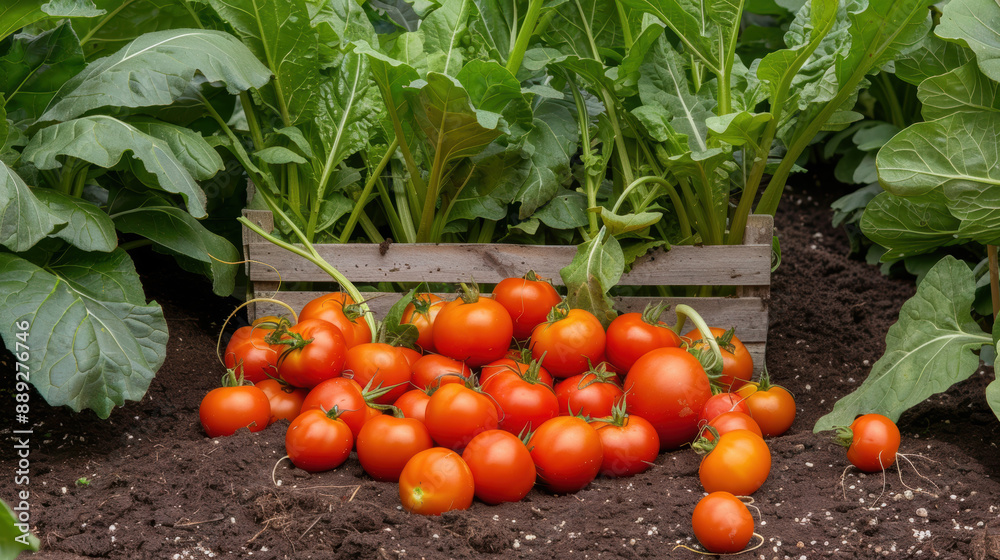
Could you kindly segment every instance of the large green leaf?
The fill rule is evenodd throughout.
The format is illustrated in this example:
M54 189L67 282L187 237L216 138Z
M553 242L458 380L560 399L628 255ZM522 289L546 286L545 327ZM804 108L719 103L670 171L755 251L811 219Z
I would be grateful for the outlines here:
M35 119L39 116L62 85L80 71L85 65L82 49L70 23L64 22L55 28L34 36L19 35L14 40L9 51L0 61L5 71L0 77L0 91L6 92L7 103L6 110L18 120Z
M521 203L519 210L520 219L526 219L556 196L560 187L569 177L571 159L577 148L580 136L580 131L573 114L565 106L555 102L543 102L535 109L533 126L524 139L522 151L530 162L526 179L518 190L515 200Z
M975 353L983 344L992 344L992 338L980 328L970 315L975 293L975 283L972 272L965 263L948 255L931 269L917 288L917 293L901 307L899 321L890 328L886 337L886 354L874 364L868 377L857 390L837 401L832 411L818 420L814 428L816 432L849 425L858 414L877 412L895 420L907 409L967 378L976 371L980 360Z
M111 252L117 245L117 238L114 224L105 212L94 203L62 193L52 189L41 188L32 190L39 200L46 205L50 214L58 219L66 222L66 226L56 232L54 236L84 251Z
M475 169L469 183L455 199L449 216L451 220L468 219L485 219L497 221L505 218L517 192L527 177L530 161L522 155L521 146L514 146L506 149L494 142L474 159Z
M163 30L200 27L216 19L210 7L202 2L181 2L177 0L95 0L96 7L106 12L99 17L73 20L73 26L80 37L88 58L92 60L113 53L143 34Z
M96 8L92 0L11 0L0 5L0 41L19 29L50 16L58 18L86 18L102 15L104 11Z
M30 532L30 523L19 523L15 514L5 501L0 500L0 560L15 560L23 550L38 551L40 544L38 538ZM26 510L30 513L30 502L26 500L15 499L15 506L22 512ZM15 446L18 441L14 439Z
M197 79L223 83L231 94L235 94L250 88L261 88L268 80L270 72L256 60L251 52L233 36L222 32L197 29L180 29L149 33L138 38L116 53L88 64L85 69L63 85L39 120L65 121L100 107L143 107L168 105L189 92L191 83Z
M214 293L223 296L232 294L240 256L238 250L227 240L207 230L202 223L183 210L156 196L144 196L119 193L109 203L111 216L117 229L125 233L138 234L152 241L161 250L177 257L184 268L204 275L212 280Z
M956 112L1000 111L1000 96L998 96L998 83L990 79L981 72L975 62L968 62L941 75L928 78L918 86L918 97L922 104L921 113L925 120L933 120L951 115Z
M559 272L567 288L566 300L570 307L590 310L606 327L617 315L613 309L613 302L607 294L611 287L616 286L624 271L624 256L618 240L607 232L606 228L601 228L598 235L578 246L576 254L570 264Z
M440 6L423 19L417 32L422 38L428 71L454 76L464 67L464 58L459 41L462 35L466 33L470 16L475 13L475 8L471 6L470 0L441 0Z
M557 49L564 55L574 55L582 59L603 60L602 50L621 48L624 44L623 26L614 0L569 0L554 8L554 16L545 32L546 44ZM629 26L634 28L637 34L641 21L637 10L634 17L629 21Z
M479 17L472 20L470 25L472 32L479 36L501 62L506 64L512 44L512 38L517 22L517 7L515 3L502 0L471 0L476 9L479 13Z
M526 128L531 126L532 118L532 110L521 89L520 83L505 67L494 61L480 60L476 59L468 62L458 73L456 78L466 90L474 107L504 115L509 124L517 124Z
M864 209L860 224L863 233L871 240L888 249L881 259L887 261L932 251L944 246L964 242L958 237L961 221L951 215L943 202L934 200L934 196L914 197L899 197L886 192L881 192L868 202Z
M38 199L22 178L0 160L0 244L15 252L21 252L29 249L55 229L66 224L65 220L52 214L44 203Z
M923 38L917 48L897 58L895 62L895 76L911 85L918 85L927 78L940 75L958 67L973 59L973 53L968 49L956 43L943 40L931 32Z
M81 118L47 127L35 134L24 151L24 158L40 169L52 169L60 167L59 156L70 156L104 167L113 167L121 161L126 152L131 152L134 158L141 161L145 170L155 176L160 188L168 192L181 194L191 214L199 218L207 215L205 208L206 196L194 179L207 179L223 168L221 159L197 132L167 124L142 121L134 125L106 116L95 116Z
M951 0L943 8L939 25L935 28L935 33L942 38L955 41L968 47L972 50L982 72L995 81L1000 81L1000 8L994 0Z
M43 268L14 254L0 253L0 314L8 319L0 325L0 332L8 348L15 347L15 323L28 321L32 351L31 382L48 403L55 406L67 405L77 412L87 407L106 419L115 405L123 405L126 400L141 400L166 354L167 326L159 304L146 304L139 278L128 255L120 248L110 253L84 252L71 249Z

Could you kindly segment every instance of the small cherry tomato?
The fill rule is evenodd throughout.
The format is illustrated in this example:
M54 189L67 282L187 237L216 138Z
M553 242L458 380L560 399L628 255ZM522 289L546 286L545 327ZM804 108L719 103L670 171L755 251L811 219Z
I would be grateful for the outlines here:
M794 397L783 387L771 385L769 377L765 373L759 383L750 382L738 389L737 393L743 397L752 417L756 421L765 437L776 436L785 433L793 424L796 414L796 407Z
M763 485L769 475L771 466L771 457L769 448L761 437L748 430L736 430L719 436L718 442L709 442L703 439L696 442L692 446L701 452L708 451L703 457L699 467L699 478L706 492L724 491L743 496L749 496Z
M574 493L586 487L597 475L603 465L603 449L600 437L595 429L581 418L572 416L558 416L543 423L532 435L528 443L528 447L537 469L539 482L553 493Z
M307 389L296 388L275 379L266 379L256 383L255 386L261 389L269 399L271 409L270 424L280 419L293 420L301 411L302 405L308 393Z
M354 443L354 437L351 430L345 422L339 418L339 409L335 408L326 413L320 410L310 410L302 413L290 424L286 434L286 454L295 466L309 472L320 472L333 469L344 463L349 456Z
M405 465L399 477L399 494L403 506L408 512L426 515L439 515L446 511L467 509L471 506L474 495L474 480L472 472L460 455L449 449L435 447L415 454Z
M199 417L204 430L209 437L226 436L232 435L240 428L247 428L252 432L259 432L269 425L271 410L267 395L260 389L251 385L240 385L232 373L228 373L225 382L231 384L213 389L202 399L199 409Z
M698 541L710 552L718 554L736 553L744 550L752 538L754 530L754 520L745 504L729 492L717 491L701 499L694 509L692 516L693 530Z
M527 339L535 326L546 321L547 316L553 306L563 300L551 283L544 279L537 277L533 271L529 271L523 278L507 278L500 281L493 290L493 296L496 301L506 308L512 319L514 328L513 333L515 339L522 340Z
M384 414L371 419L362 426L356 441L358 459L363 469L375 480L390 482L397 482L406 463L417 453L433 447L433 442L424 424L417 419L400 417Z
M680 347L682 342L680 337L659 319L665 308L664 304L656 305L650 304L642 313L632 312L620 315L611 322L607 330L606 354L608 361L621 371L627 371L639 357L651 350L663 347Z
M533 488L536 478L536 467L526 446L518 437L504 430L489 430L476 435L466 447L462 455L472 472L475 484L475 496L487 504L495 504L520 501Z
M865 472L880 472L894 464L899 446L901 437L897 425L890 419L881 414L871 413L862 415L855 419L849 427L841 427L837 429L838 434L835 441L847 448L847 457L850 462L859 469Z

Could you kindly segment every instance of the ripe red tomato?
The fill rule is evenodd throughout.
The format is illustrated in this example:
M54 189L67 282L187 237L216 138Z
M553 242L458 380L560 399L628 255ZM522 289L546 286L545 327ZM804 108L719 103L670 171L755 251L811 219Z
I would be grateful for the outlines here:
M537 374L526 377L510 372L493 375L483 387L483 392L490 396L498 412L500 428L516 435L520 435L538 427L545 421L558 415L559 411L558 401L552 388L539 380Z
M707 423L722 413L735 411L750 415L749 408L744 401L744 397L735 393L719 393L712 396L705 404L700 415L701 422Z
M474 495L474 480L472 472L461 456L449 449L437 447L417 453L408 461L399 477L399 494L403 506L408 512L426 515L439 515L446 511L467 509L471 506Z
M603 451L603 458L600 474L611 477L620 477L629 476L643 472L649 468L656 459L660 448L659 439L655 429L649 422L639 416L627 414L623 405L618 405L609 417L591 422L601 439Z
M670 347L652 350L636 361L626 376L624 387L628 409L630 413L643 417L655 427L660 438L661 450L674 449L692 441L698 432L698 421L701 410L711 396L711 387L707 374L698 360L683 349Z
M520 501L533 488L536 477L536 467L525 444L513 434L502 430L489 430L476 435L466 447L462 456L472 472L475 484L475 496L487 504L495 504Z
M405 307L401 319L401 324L412 324L417 328L418 336L416 343L424 352L436 352L433 337L433 325L437 316L446 303L439 296L429 293L420 293L414 295L412 302Z
M513 358L508 356L494 361L482 366L479 375L480 384L484 385L494 376L501 373L512 372L524 377L530 375L534 375L543 383L552 388L554 381L552 377L545 368L541 367L538 363L528 358L531 363L519 362L520 358Z
M708 447L710 451L703 458L699 467L699 478L706 492L726 491L741 496L749 496L763 485L769 474L771 466L771 456L768 446L761 437L748 430L736 430L720 436L718 442L712 443L700 439L695 445L696 449Z
M433 447L433 442L424 424L419 420L388 415L381 415L371 419L363 425L357 438L357 455L363 469L375 480L390 482L397 482L406 463L417 453Z
M776 436L785 433L793 424L796 414L796 408L794 397L783 387L772 385L765 372L759 383L750 382L738 389L737 393L743 397L752 417L756 421L765 437Z
M478 367L498 359L504 356L512 341L513 323L505 308L494 300L480 296L474 288L468 292L464 296L445 305L438 314L433 325L434 346L440 354L465 362L469 367Z
M399 348L385 343L363 343L348 349L344 369L344 375L349 376L363 387L369 387L374 390L386 390L374 399L377 404L390 404L410 388L411 368Z
M597 368L587 373L576 375L565 379L559 382L556 387L556 394L559 404L559 413L563 415L578 415L587 417L600 418L611 416L613 407L624 399L624 392L618 384L616 375Z
M892 420L880 414L870 413L857 417L848 428L838 428L838 435L835 441L847 448L847 457L850 462L859 469L865 472L880 472L891 466L895 461L901 438L898 428Z
M278 375L277 366L280 348L273 347L265 341L265 336L273 330L270 328L245 326L236 330L227 345L224 354L224 363L227 369L235 369L240 363L244 378L253 383Z
M595 429L581 418L572 416L558 416L543 423L532 435L528 443L528 447L537 469L539 482L550 491L556 493L572 493L583 489L596 477L603 463L603 450L600 437Z
M564 303L553 308L551 321L537 325L531 335L529 345L534 359L540 361L553 377L564 378L586 372L592 364L599 363L604 355L606 336L602 323L591 313L581 309L569 309Z
M533 271L529 271L523 278L507 278L500 281L493 290L493 298L506 309L512 319L514 328L513 336L520 341L528 338L535 326L546 321L547 316L551 309L563 299L549 281L537 277Z
M312 388L325 380L341 375L346 358L347 350L345 339L337 327L326 321L315 319L309 319L293 325L280 335L279 344L284 345L278 366L278 373L283 380L296 387Z
M271 412L269 423L273 423L279 419L293 420L300 413L303 402L308 393L305 389L293 387L276 379L266 379L256 383L255 386L262 390L269 399Z
M426 408L431 396L426 391L419 389L414 389L405 393L396 400L393 404L406 418L413 418L423 422L425 421Z
M347 424L356 438L364 424L370 419L382 414L381 410L370 406L373 402L371 393L362 389L354 380L341 377L336 377L323 382L310 390L303 403L301 411L303 413L309 410L331 411L336 406L341 412L339 418Z
M658 319L666 307L650 305L642 313L634 312L622 314L613 320L607 328L606 354L608 361L621 371L627 371L639 357L651 350L664 347L680 347L682 342L678 335Z
M456 450L462 450L476 434L498 428L498 412L492 401L482 393L468 388L460 384L444 384L431 396L426 408L424 421L433 439L438 445Z
M200 420L206 434L210 437L233 435L238 429L246 427L252 432L258 432L266 428L269 423L271 412L268 397L258 387L245 385L219 387L212 390L202 399L199 409Z
M723 368L719 377L714 380L717 385L728 391L734 391L742 386L752 378L754 365L752 358L745 346L734 334L734 329L725 330L711 326L710 331L719 344L723 359ZM685 338L689 339L692 345L707 348L699 331L695 330L686 334Z
M709 552L720 554L737 553L746 548L752 538L754 530L754 520L745 504L729 492L712 492L698 502L692 514L692 524L696 538Z
M372 342L372 334L361 308L346 292L332 292L314 299L304 306L298 317L300 322L309 319L318 319L327 321L339 329L344 337L346 346L350 348L358 344Z
M426 354L413 364L412 371L411 384L418 389L435 388L442 384L453 383L464 383L472 374L471 369L463 362L438 354Z
M759 436L763 437L760 429L757 423L746 413L731 411L718 415L706 425L713 427L719 435L740 429L743 429L751 431ZM710 430L704 429L701 432L701 436L710 441L715 440Z
M335 468L345 462L350 454L354 441L352 431L344 421L338 418L339 408L326 413L319 410L310 410L302 413L290 424L286 434L286 454L295 466L309 472L321 472Z

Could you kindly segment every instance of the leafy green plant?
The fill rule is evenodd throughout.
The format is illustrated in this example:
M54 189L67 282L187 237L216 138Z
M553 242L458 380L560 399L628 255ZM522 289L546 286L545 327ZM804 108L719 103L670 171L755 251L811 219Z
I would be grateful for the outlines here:
M266 84L270 74L236 38L222 32L191 29L158 31L144 34L104 57L87 59L72 23L61 15L99 17L104 13L89 2L47 3L17 21L37 26L7 38L0 56L0 209L0 313L5 319L0 330L7 348L15 348L17 323L28 323L30 381L49 404L91 409L106 418L115 405L141 398L166 355L167 329L160 305L147 302L127 249L142 243L175 257L181 266L208 276L217 295L232 293L239 253L231 242L207 229L202 221L222 200L218 187L210 198L202 185L225 167L211 141L194 129L181 106L195 99L209 107L208 97L221 99ZM77 7L64 14L43 11L73 4ZM119 233L131 240L120 245Z
M995 140L1000 122L998 87L1000 76L992 62L1000 55L994 24L1000 17L1000 7L980 0L953 0L945 6L935 33L941 40L928 40L912 60L908 70L923 77L917 88L926 122L912 124L883 145L875 162L884 191L869 203L861 222L863 233L887 248L886 258L898 258L927 253L946 246L980 247L980 256L1000 241L1000 207L996 179L1000 150ZM968 265L948 255L934 265L919 284L916 295L902 306L899 321L888 332L886 354L874 364L868 378L855 392L837 402L832 412L818 421L816 431L844 424L860 412L879 412L895 420L907 409L973 374L981 362L976 352L995 348L1000 332L995 321L992 334L984 331L972 315L978 280ZM994 380L985 392L990 405L1000 418L1000 382ZM996 285L995 246L993 262L988 265ZM980 275L979 283L988 283L988 275Z

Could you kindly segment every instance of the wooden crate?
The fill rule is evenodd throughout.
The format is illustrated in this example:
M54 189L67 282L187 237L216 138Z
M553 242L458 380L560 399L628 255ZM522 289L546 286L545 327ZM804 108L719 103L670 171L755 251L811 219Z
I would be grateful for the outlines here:
M751 352L757 372L763 368L768 324L773 218L765 215L751 215L747 223L744 244L735 246L675 246L667 251L655 250L636 260L630 271L621 277L620 285L667 286L709 285L736 286L736 297L665 298L672 305L689 304L711 325L726 328L735 326L737 334ZM576 252L576 246L554 246L499 244L389 244L386 249L377 244L320 244L315 246L320 255L353 282L459 283L472 279L481 284L494 284L507 277L518 277L533 269L539 276L550 278L557 287L562 284L559 271L571 261ZM252 231L244 227L243 236L250 297L274 297L288 304L297 311L323 292L279 291L279 277L282 284L307 281L332 282L331 278L312 263L268 242ZM663 298L639 297L618 297L616 306L619 311L640 311L649 303ZM398 298L399 294L373 294L369 307L380 318ZM273 215L268 211L244 210L245 217L269 233L273 228ZM247 307L250 318L286 312L282 307L269 303L256 303ZM676 317L671 309L662 318L672 325Z

